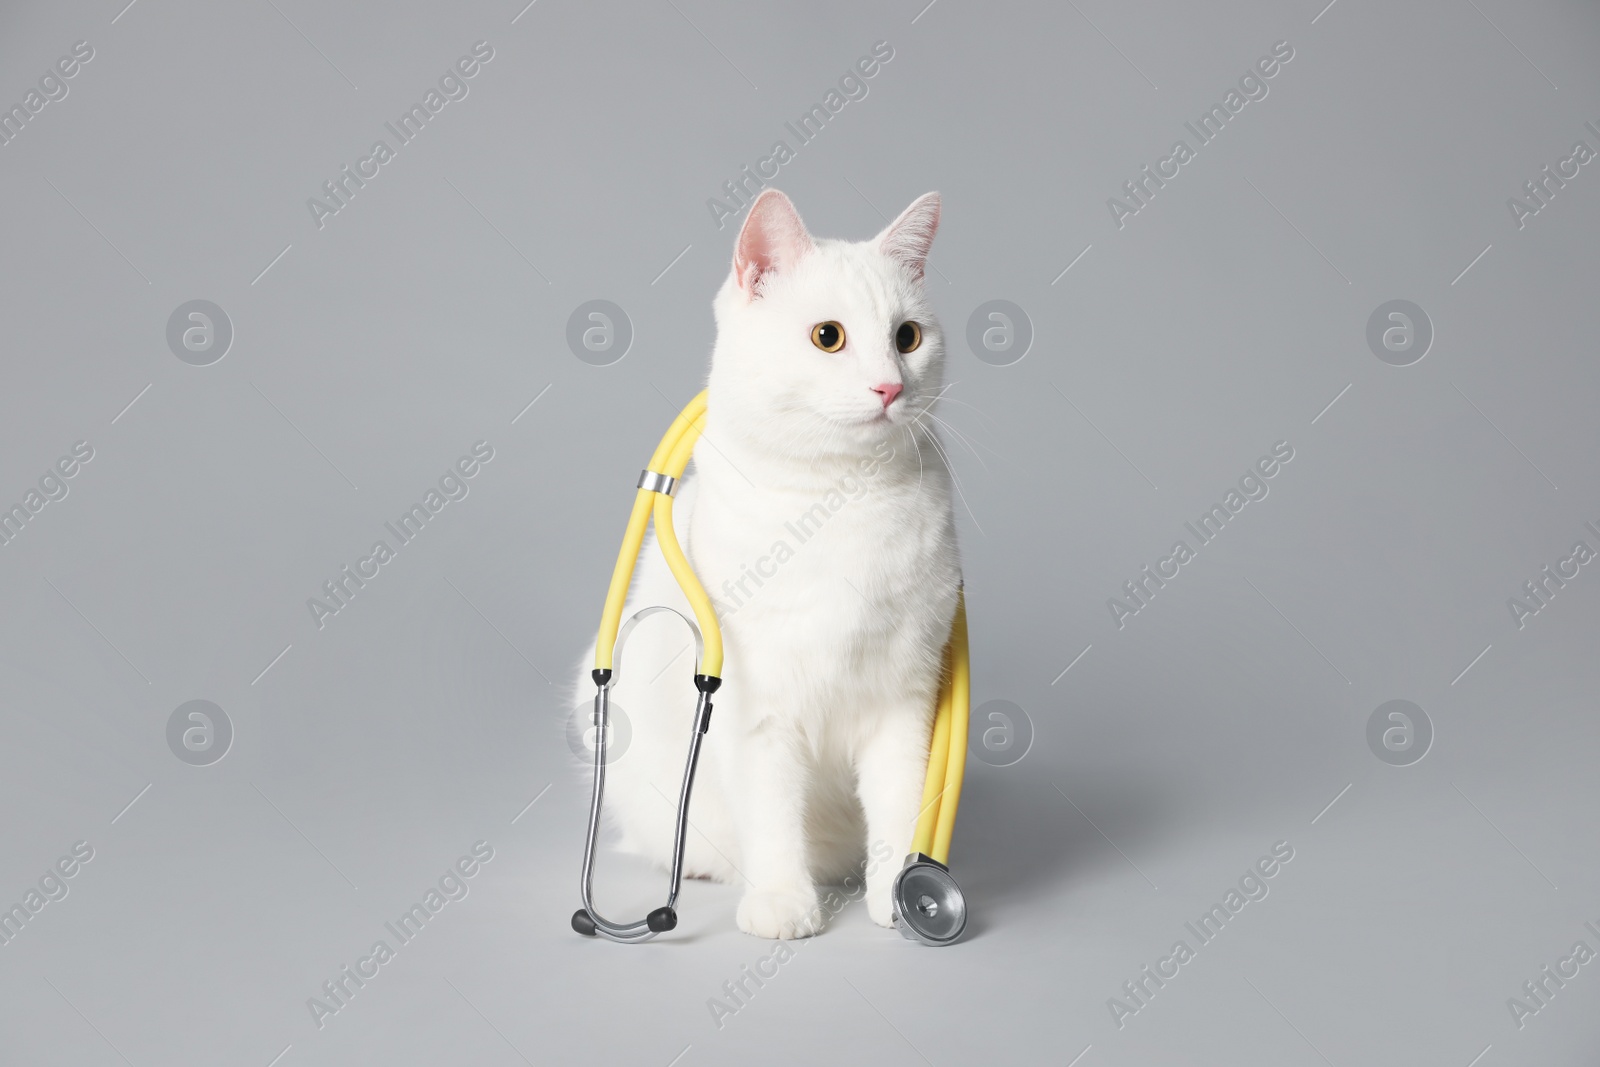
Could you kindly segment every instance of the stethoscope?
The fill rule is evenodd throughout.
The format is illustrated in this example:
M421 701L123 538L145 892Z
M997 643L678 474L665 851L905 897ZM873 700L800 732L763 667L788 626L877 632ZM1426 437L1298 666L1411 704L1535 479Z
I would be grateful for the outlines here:
M676 927L690 800L702 742L711 722L712 696L721 685L723 637L712 604L678 542L673 525L673 489L684 472L706 420L707 393L703 390L678 414L639 477L635 500L608 590L596 644L593 785L580 886L583 907L572 915L572 927L579 933L625 943L643 942ZM697 649L696 704L686 766L677 804L670 886L666 903L636 922L621 924L603 918L593 903L592 880L604 791L610 690L620 677L623 645L635 627L646 618L663 611L679 616L694 633ZM927 771L911 850L893 884L895 924L905 937L930 945L951 944L963 933L967 915L964 897L948 869L948 856L963 781L970 703L970 667L964 595L959 592L934 720ZM647 607L622 621L626 597L652 516L658 544L695 617L693 622L668 607Z

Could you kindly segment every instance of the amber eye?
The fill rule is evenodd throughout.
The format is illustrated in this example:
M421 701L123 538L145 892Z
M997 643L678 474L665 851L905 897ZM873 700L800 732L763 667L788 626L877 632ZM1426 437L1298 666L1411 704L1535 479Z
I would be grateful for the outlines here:
M897 350L902 354L911 352L917 349L920 345L922 337L920 327L916 322L906 321L899 326L895 336Z
M827 321L815 325L811 333L811 338L814 345L825 352L836 353L842 348L845 342L845 334L843 326L835 321Z

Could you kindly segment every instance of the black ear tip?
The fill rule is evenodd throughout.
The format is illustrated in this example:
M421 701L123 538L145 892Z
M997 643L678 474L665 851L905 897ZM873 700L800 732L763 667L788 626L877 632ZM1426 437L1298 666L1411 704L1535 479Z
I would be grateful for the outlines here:
M573 915L571 919L572 928L578 933L587 937L595 937L597 930L593 920L586 909L578 909Z
M665 906L650 912L646 920L648 928L654 932L658 933L670 931L677 926L677 916L673 907Z

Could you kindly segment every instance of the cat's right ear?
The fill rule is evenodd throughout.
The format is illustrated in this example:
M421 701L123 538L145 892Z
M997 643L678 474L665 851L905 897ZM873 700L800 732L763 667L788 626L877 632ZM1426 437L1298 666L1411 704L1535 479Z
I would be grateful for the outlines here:
M758 297L765 276L789 269L814 247L813 241L790 200L777 189L766 189L758 196L751 207L735 245L733 270L739 286L750 300Z

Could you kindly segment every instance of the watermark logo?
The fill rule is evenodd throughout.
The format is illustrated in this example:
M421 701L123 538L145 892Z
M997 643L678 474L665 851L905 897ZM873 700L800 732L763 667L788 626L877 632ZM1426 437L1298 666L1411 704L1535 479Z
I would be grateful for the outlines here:
M1582 567L1596 558L1596 552L1583 539L1575 541L1569 554L1556 560L1553 565L1545 565L1534 578L1524 582L1521 595L1508 598L1507 604L1519 630L1525 627L1528 619L1538 614L1570 581L1578 576ZM1600 538L1600 528L1592 522L1585 522L1586 530Z
M1526 226L1527 219L1537 214L1553 200L1558 191L1565 188L1567 183L1579 175L1583 166L1595 159L1597 153L1584 141L1580 139L1574 141L1567 156L1558 159L1553 170L1549 163L1531 180L1524 183L1522 189L1525 199L1510 196L1505 203L1519 231ZM1589 132L1600 138L1600 129L1590 120L1583 124Z
M578 704L567 717L566 737L569 748L587 766L593 766L601 733L597 722L593 700ZM605 765L610 766L622 758L628 750L632 739L631 721L624 709L614 700L609 700L605 733Z
M481 39L439 76L436 88L430 86L423 96L395 119L384 124L395 144L382 137L374 141L367 156L357 158L354 168L345 163L336 176L322 183L322 198L314 196L307 199L306 206L318 230L325 229L326 219L339 213L348 206L369 181L377 177L381 169L397 158L399 150L412 142L452 102L464 100L470 92L469 82L496 56L493 46Z
M851 503L864 497L870 490L872 480L897 454L888 442L880 442L870 455L857 461L856 469L839 477L824 495L792 520L784 523L783 530L794 540L779 536L774 540L769 553L756 559L753 563L742 563L738 577L723 580L719 596L713 591L712 602L718 615L724 622L752 601L767 583L778 575L785 564L797 554L798 550L818 535L827 521Z
M356 958L353 965L344 965L331 979L324 981L318 994L307 998L306 1006L318 1031L324 1028L327 1020L348 1008L356 995L398 956L398 949L412 943L448 904L463 900L470 894L470 882L495 856L493 845L481 839L471 846L470 854L462 855L441 874L410 907L393 920L384 923L384 928L395 942L391 945L387 937L375 940L367 954Z
M1521 997L1507 998L1507 1008L1519 1031L1526 1026L1528 1018L1536 1015L1549 1004L1567 983L1579 975L1582 967L1596 958L1596 951L1584 940L1577 940L1568 955L1557 958L1553 965L1547 964L1540 968L1533 979L1523 982ZM1593 921L1586 921L1584 925L1588 933L1600 939L1600 929Z
M9 545L48 503L65 499L70 491L69 483L95 455L93 446L81 439L73 445L69 454L62 456L38 478L37 489L31 487L22 495L20 502L7 507L0 502L0 546Z
M1108 597L1107 606L1118 631L1126 627L1126 621L1148 607L1157 593L1181 573L1181 568L1197 558L1199 550L1217 538L1229 522L1237 517L1249 503L1266 499L1270 492L1269 482L1296 456L1293 448L1286 440L1277 441L1269 454L1262 455L1239 479L1236 488L1230 487L1218 503L1184 526L1195 542L1192 546L1186 536L1175 541L1169 554L1158 559L1153 568L1146 564L1136 577L1123 583L1122 591L1125 597Z
M1419 761L1427 754L1433 739L1432 723L1425 711L1411 701L1396 698L1381 705L1369 717L1366 728L1366 737L1369 748L1380 760L1393 766L1408 766Z
M306 602L309 613L319 632L324 628L326 620L350 606L358 594L396 558L400 549L412 543L449 503L464 500L470 492L470 483L495 456L494 447L484 439L472 444L470 453L462 456L437 480L437 488L430 487L421 498L395 520L384 522L384 528L395 542L392 546L387 538L375 540L368 555L357 558L353 569L348 563L332 578L323 583L322 592L327 599L311 596Z
M610 300L596 299L583 303L570 314L566 327L566 337L569 348L578 359L592 366L608 366L621 360L630 350L634 334L631 319L620 306Z
M760 990L780 973L780 968L792 960L811 939L779 940L768 955L758 957L753 964L742 965L738 974L723 983L720 990L723 996L707 998L706 1005L712 1022L717 1030L725 1029L728 1020L748 1007ZM869 847L866 859L844 878L840 888L828 888L811 911L808 924L812 932L820 932L848 904L865 896L867 880L894 860L895 854L886 842L878 840Z
M166 735L169 748L180 760L192 766L208 766L221 760L230 749L234 734L231 719L221 707L209 700L195 699L184 703L173 711L167 722Z
M1021 360L1030 350L1034 334L1031 319L1019 305L1007 300L995 299L979 305L972 313L967 323L966 334L969 347L979 360L993 366L1009 366Z
M754 201L760 190L797 156L798 149L816 139L827 125L851 102L864 100L870 89L868 84L895 55L894 47L884 39L873 43L870 54L862 56L838 79L837 87L830 87L818 103L814 103L793 121L784 123L785 131L795 139L793 148L786 139L775 140L767 156L759 157L753 169L748 163L732 178L723 183L720 197L707 198L706 205L712 221L719 230L725 228L729 219L737 219Z
M1031 748L1034 737L1034 728L1030 717L1024 709L1012 701L998 699L985 702L971 715L968 740L968 754L991 767L1012 767L1021 761Z
M1106 1006L1118 1030L1123 1029L1127 1019L1138 1014L1152 1002L1156 995L1179 975L1184 967L1197 958L1200 949L1215 941L1248 904L1263 901L1270 893L1270 881L1296 856L1295 849L1287 840L1279 840L1238 878L1236 884L1228 888L1222 898L1196 919L1184 923L1186 935L1174 941L1167 955L1143 966L1136 976L1122 984L1121 995L1108 998Z
M1278 40L1267 55L1261 56L1225 93L1219 103L1215 103L1195 120L1183 122L1184 127L1195 143L1191 145L1186 137L1175 139L1167 155L1159 158L1153 168L1145 164L1134 178L1124 182L1121 190L1123 197L1111 196L1106 202L1111 219L1119 231L1125 228L1127 219L1143 211L1166 184L1177 177L1188 164L1198 157L1200 150L1219 137L1221 133L1250 103L1264 100L1271 90L1268 83L1297 55L1287 40Z
M71 890L67 880L76 876L95 856L94 848L86 841L81 840L73 844L69 853L62 856L37 879L36 885L30 885L19 901L6 908L0 904L0 945L8 945L47 905L64 899Z
M1430 349L1433 338L1433 326L1427 313L1416 304L1407 300L1397 299L1386 302L1373 311L1366 324L1366 337L1370 350L1383 362L1398 367L1409 366L1421 360Z
M200 367L211 365L221 360L230 349L233 338L233 326L227 312L209 300L195 299L182 304L170 314L166 327L166 337L169 348L177 358L190 365Z
M64 100L70 92L68 81L77 75L83 66L94 58L95 50L87 40L80 40L73 45L70 54L61 56L38 80L37 88L28 88L20 103L8 106L0 105L0 146L7 145L15 138L51 103Z

